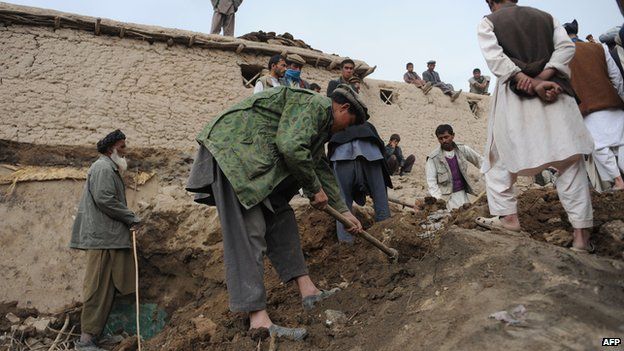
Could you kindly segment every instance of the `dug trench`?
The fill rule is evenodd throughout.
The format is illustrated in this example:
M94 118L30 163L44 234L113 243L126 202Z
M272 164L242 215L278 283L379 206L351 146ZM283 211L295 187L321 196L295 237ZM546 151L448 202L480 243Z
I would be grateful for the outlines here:
M443 220L444 227L434 233L427 233L422 225L438 208L428 208L419 213L392 206L393 218L370 226L367 231L401 253L399 263L392 263L372 246L359 240L352 246L337 244L334 221L325 214L313 209L302 199L295 199L292 203L298 221L302 244L311 277L324 289L338 287L342 290L310 311L303 310L295 285L281 283L267 260L265 274L268 302L267 308L275 323L288 326L306 326L310 335L302 342L277 341L277 350L489 350L512 349L550 350L568 349L577 350L598 349L601 338L624 334L624 244L623 240L624 194L594 194L596 255L577 254L565 247L569 226L552 188L526 190L519 198L524 232L519 235L477 230L472 222L476 215L486 214L487 207L484 201L457 211ZM170 315L164 330L144 344L145 350L269 350L271 340L252 340L245 315L228 312L220 231L215 209L194 204L182 188L191 163L188 154L166 150L137 150L134 158L143 159L141 171L157 171L157 188L141 206L139 212L145 223L138 237L141 300L158 303ZM86 166L97 156L83 150L84 158L76 157L77 151L69 147L64 155L42 156L28 153L34 146L18 145L0 155L3 163L38 164L54 156L53 165L78 159ZM488 317L494 312L511 310L520 304L528 310L517 324L506 324ZM35 317L38 311L5 304L4 310ZM9 206L22 200L19 185L15 194L0 205ZM370 207L358 210L359 217L370 224ZM70 323L78 328L79 319L74 309ZM65 313L59 313L54 327L59 329ZM72 219L68 217L65 234L68 241ZM8 323L0 323L0 333L9 331ZM328 312L336 317L328 327Z

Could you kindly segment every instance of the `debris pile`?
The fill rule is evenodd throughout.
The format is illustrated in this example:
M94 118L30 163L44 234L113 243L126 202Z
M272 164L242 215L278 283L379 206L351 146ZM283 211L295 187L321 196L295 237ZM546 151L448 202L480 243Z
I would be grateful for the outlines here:
M287 32L283 34L279 35L274 32L268 32L258 31L248 33L239 37L241 39L258 42L263 42L276 45L296 47L312 50L320 52L322 51L314 49L312 47L300 39L295 39L292 34Z

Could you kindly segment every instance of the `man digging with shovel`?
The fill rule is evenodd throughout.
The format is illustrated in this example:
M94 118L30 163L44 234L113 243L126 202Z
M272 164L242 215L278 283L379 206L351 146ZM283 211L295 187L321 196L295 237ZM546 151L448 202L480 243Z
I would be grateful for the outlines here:
M302 188L314 207L321 209L329 205L336 209L354 224L348 231L353 235L363 230L360 222L353 216L340 196L339 188L329 166L324 147L331 135L351 125L364 123L368 118L367 108L348 85L339 85L329 99L311 91L287 87L279 87L261 92L245 99L214 118L197 137L199 148L186 189L196 193L195 201L217 206L222 230L229 306L232 311L249 313L251 330L268 329L270 335L298 341L307 335L306 329L281 327L273 323L266 310L266 291L264 286L263 257L266 253L284 283L294 281L301 293L303 308L310 309L318 302L334 294L338 290L320 291L309 277L301 247L295 215L288 202Z

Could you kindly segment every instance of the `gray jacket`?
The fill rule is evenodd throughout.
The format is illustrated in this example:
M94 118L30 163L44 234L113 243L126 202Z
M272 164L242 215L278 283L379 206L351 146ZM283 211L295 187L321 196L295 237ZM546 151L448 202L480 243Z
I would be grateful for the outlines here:
M441 81L439 74L435 71L430 72L429 70L425 70L422 75L424 81L425 80L427 82L436 83L440 83Z
M217 12L228 15L235 13L237 11L243 0L211 0L213 7L214 11Z
M87 179L76 216L73 228L70 248L81 249L120 249L132 247L129 228L133 224L141 221L127 206L124 183L119 173L117 165L107 156L101 156L97 161L93 163L88 172Z

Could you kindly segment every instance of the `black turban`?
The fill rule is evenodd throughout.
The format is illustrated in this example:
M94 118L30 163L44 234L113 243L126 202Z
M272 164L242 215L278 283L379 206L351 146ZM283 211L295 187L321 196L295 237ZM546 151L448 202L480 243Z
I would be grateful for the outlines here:
M361 99L359 95L351 86L344 84L339 84L332 94L332 96L336 95L340 95L344 97L351 105L354 109L356 113L356 124L362 124L369 119L368 109L364 103Z
M110 148L111 147L117 142L121 140L125 140L126 138L125 134L118 129L110 133L105 137L99 141L97 143L97 148L98 152L103 154L108 152Z
M576 19L569 23L565 23L563 26L567 33L568 34L572 34L577 35L578 33L578 23Z

